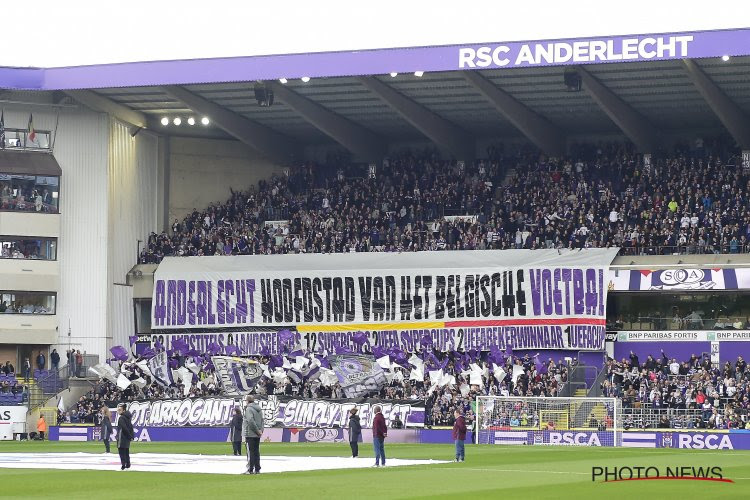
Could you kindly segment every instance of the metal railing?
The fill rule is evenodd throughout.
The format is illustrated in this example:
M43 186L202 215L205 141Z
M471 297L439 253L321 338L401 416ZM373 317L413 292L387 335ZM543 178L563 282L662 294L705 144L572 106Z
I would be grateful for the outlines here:
M672 246L650 245L621 246L618 255L622 256L657 255L688 255L719 254L729 254L750 253L750 244L740 244L739 241L736 245L730 243L718 245L676 245Z
M685 409L669 408L655 408L645 405L646 406L622 408L622 425L625 430L632 429L652 429L657 428L682 429L705 428L715 428L711 418L713 411L689 408ZM748 410L734 409L734 413L742 417L742 421L747 422ZM719 411L719 415L724 416L724 411Z

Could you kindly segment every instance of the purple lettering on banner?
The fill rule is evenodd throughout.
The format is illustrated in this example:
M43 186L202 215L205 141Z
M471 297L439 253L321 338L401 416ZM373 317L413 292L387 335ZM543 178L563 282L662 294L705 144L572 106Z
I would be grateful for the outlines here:
M207 319L207 305L206 303L208 299L207 294L206 282L201 280L197 282L198 293L197 318L198 318L197 325L204 325L208 324Z
M186 315L186 280L178 280L177 285L177 308L176 325L185 325Z
M225 322L225 302L223 298L224 292L224 280L218 280L217 285L217 294L216 309L218 324L223 325Z
M213 295L212 291L213 283L210 281L206 281L206 301L207 309L206 313L207 317L207 324L211 325L216 324L216 318L212 307L213 299Z
M538 317L541 313L541 270L537 269L529 269L533 314Z
M225 285L225 318L227 324L232 325L235 323L235 309L232 305L234 293L234 282L231 280L226 280Z
M551 273L549 269L544 269L542 272L542 288L543 306L544 314L548 316L552 315L553 304L552 293L552 281Z
M586 269L585 273L586 279L586 297L585 314L590 315L595 315L596 313L598 302L597 292L596 271L595 269Z
M167 324L171 326L177 325L176 324L177 307L176 303L177 299L176 294L176 280L168 280L167 285Z
M572 271L573 291L574 315L584 315L584 303L585 297L584 292L583 271L579 269L575 269Z
M555 315L561 316L563 315L562 298L562 293L559 287L560 285L562 271L558 268L555 268L553 274L554 285L553 290L553 295L554 311Z
M153 307L154 311L155 325L158 326L164 326L166 313L165 300L164 280L157 280L155 286L155 298Z
M195 292L196 288L195 281L191 280L188 285L187 304L187 321L189 325L195 325L196 321L196 315Z

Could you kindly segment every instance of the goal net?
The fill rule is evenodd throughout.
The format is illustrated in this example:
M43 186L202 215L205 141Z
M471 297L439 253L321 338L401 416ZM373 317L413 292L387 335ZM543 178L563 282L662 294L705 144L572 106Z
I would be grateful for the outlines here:
M621 446L621 401L615 398L563 398L481 396L476 401L475 441L480 444L551 445L609 446Z

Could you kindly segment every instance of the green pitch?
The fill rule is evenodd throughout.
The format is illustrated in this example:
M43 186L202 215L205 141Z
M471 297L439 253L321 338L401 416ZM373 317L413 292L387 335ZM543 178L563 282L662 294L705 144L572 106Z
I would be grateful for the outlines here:
M633 498L750 498L750 451L730 451L590 448L577 447L466 446L467 462L396 468L295 472L254 476L232 475L71 470L36 470L0 469L0 498L199 498L206 500L221 498L321 498L329 499L346 498L510 498L527 499L550 498L595 498L600 499ZM734 484L703 481L637 481L614 483L591 482L593 466L656 466L662 470L669 466L721 467L725 478L734 479ZM131 452L210 454L231 454L230 443L133 443ZM348 444L263 444L260 452L270 455L303 456L347 456ZM102 452L101 443L44 442L2 442L0 452ZM453 449L450 445L394 445L387 445L388 457L420 459L452 459ZM361 447L361 456L374 456L368 445Z

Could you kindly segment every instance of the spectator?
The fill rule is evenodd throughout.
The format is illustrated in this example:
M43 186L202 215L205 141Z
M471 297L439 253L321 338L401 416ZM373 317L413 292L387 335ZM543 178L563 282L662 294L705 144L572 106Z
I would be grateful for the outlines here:
M24 361L22 367L24 380L27 382L29 381L31 374L31 370L32 370L30 361L28 357L23 359L25 360Z
M385 466L386 456L385 454L384 441L387 436L387 429L385 419L381 412L382 408L377 404L373 409L375 415L373 421L373 444L375 452L375 467Z
M359 417L357 414L358 410L355 408L350 409L350 415L348 427L348 431L349 441L352 453L352 458L358 458L358 443L361 436L361 426Z
M455 443L455 462L463 462L465 459L465 449L464 444L467 432L467 426L464 418L459 410L454 411L455 420L452 431L452 437Z
M50 356L50 360L52 365L52 368L56 373L59 369L60 356L57 352L54 348Z
M36 361L37 366L40 371L44 370L46 363L46 359L42 351L39 351L37 356Z

